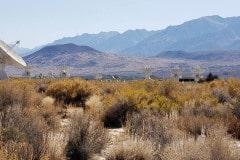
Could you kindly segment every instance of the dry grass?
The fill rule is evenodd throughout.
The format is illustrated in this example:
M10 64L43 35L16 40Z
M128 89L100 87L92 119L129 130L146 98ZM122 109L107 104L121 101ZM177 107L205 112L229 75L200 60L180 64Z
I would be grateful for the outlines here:
M21 142L17 143L12 141L7 143L4 145L4 149L5 148L7 152L6 153L6 159L10 159L23 160L29 160L34 159L34 155L32 154L34 154L33 149L31 145L27 143Z
M164 160L173 160L171 159L178 160L193 160L191 159L198 160L207 160L211 159L216 160L238 160L240 157L240 155L237 149L232 146L231 145L230 140L228 137L220 136L211 136L207 138L201 138L196 141L197 140L189 139L185 139L174 142L165 147L161 154L161 159Z
M53 106L54 105L55 99L51 97L47 96L48 97L43 98L42 102L42 106L45 107Z
M149 141L135 138L131 138L131 139L121 142L118 143L108 150L108 153L106 157L107 160L154 160L155 153L153 144Z
M145 140L149 140L154 144L156 149L159 149L172 142L173 140L178 139L185 136L185 133L181 131L177 128L176 121L177 120L166 117L162 117L161 115L148 114L151 112L149 111L144 111L146 112L136 113L128 117L126 128L128 132L131 136L136 136L141 137Z
M113 147L108 159L206 159L239 159L239 154L233 144L231 136L240 140L240 104L239 100L240 96L240 81L237 79L215 80L209 83L186 83L184 84L172 81L151 81L117 82L86 81L78 79L44 80L27 80L15 79L0 81L0 157L4 159L30 159L34 160L47 159L70 159L76 156L86 160L92 155L101 151L106 145L108 139L105 127L110 127L114 128L124 126L128 133L132 138ZM67 121L64 127L71 130L70 134L65 133L59 124L61 116L65 118L73 117L73 121ZM52 143L48 143L50 138Z
M100 120L100 117L103 113L104 112L103 103L100 96L96 95L94 95L90 97L86 100L86 104L87 112L91 115L95 117Z
M69 136L69 140L66 147L66 155L67 159L80 159L85 160L89 159L92 155L96 153L100 153L101 151L105 146L108 140L107 132L99 122L94 121L94 119L87 115L83 115L74 117L73 118L71 122L71 126Z

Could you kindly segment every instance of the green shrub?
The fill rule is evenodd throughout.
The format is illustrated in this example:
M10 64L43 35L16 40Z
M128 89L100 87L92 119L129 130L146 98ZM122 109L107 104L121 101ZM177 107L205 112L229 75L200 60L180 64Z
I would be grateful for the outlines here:
M57 101L62 101L66 104L73 104L77 106L85 107L85 102L87 98L93 94L93 91L97 92L96 91L92 85L88 82L83 80L77 79L64 79L56 81L55 81L49 84L48 88L46 92L47 95L50 96L54 97Z

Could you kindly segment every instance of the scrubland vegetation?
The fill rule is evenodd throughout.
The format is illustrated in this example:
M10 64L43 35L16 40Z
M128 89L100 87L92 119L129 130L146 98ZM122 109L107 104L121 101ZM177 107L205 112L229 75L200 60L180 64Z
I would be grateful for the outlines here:
M87 81L79 79L66 79L52 80L44 79L38 80L16 79L0 80L0 159L7 160L59 160L92 159L95 154L103 155L108 160L183 160L235 160L240 159L240 80L236 79L217 80L201 83L182 83L170 80L154 81L147 80L123 82ZM113 145L108 145L111 138L108 132L108 128L119 128L123 127L125 131L123 140Z

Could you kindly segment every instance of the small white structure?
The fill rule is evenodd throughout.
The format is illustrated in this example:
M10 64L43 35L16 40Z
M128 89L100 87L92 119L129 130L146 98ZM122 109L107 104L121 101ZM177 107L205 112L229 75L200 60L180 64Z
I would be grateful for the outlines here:
M54 78L55 76L55 74L51 69L48 73L48 78Z
M27 66L24 60L12 50L12 48L7 45L7 44L0 40L0 79L3 79L8 78L8 77L5 71L5 66L8 65L18 66L22 67L23 66ZM19 42L18 40L16 44L20 43Z
M178 66L174 66L174 68L172 70L172 78L173 76L174 80L179 81L180 78L182 78L182 74L183 70Z
M24 70L22 74L22 77L27 78L31 78L31 71L33 67L29 66L25 66L27 67L23 67Z
M102 80L103 79L103 75L101 74L96 74L95 79L98 80Z
M117 75L112 75L112 78L117 81L121 80L119 79L121 78Z
M142 69L145 74L145 78L147 79L151 79L151 77L150 77L154 69L149 65L146 66Z
M68 77L67 69L69 69L65 66L61 66L60 68L60 72L59 76L60 78L64 78Z
M193 67L192 73L195 81L197 82L202 78L203 78L204 69L203 69L199 66L197 65L194 69Z

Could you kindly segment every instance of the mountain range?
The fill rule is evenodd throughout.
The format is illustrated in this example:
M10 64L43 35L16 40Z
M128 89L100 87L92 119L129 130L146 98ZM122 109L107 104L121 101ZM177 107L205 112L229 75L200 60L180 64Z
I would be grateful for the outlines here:
M196 19L185 22L182 24L174 26L170 26L163 30L153 31L148 31L144 29L129 30L121 34L115 31L106 32L102 32L98 34L87 34L87 33L73 37L65 37L48 44L44 44L40 47L33 49L31 53L28 49L27 54L32 53L38 50L47 45L52 45L72 43L78 45L89 46L103 52L116 53L120 55L137 56L145 57L152 56L156 55L162 52L169 51L176 51L180 50L188 52L204 51L225 50L236 50L240 49L240 17L235 17L223 18L219 16L215 15L216 16L209 16Z
M60 66L66 66L76 75L94 75L99 73L104 74L114 74L131 75L135 76L144 75L144 67L150 65L155 71L159 75L163 77L171 74L171 69L176 65L186 69L189 73L194 66L199 65L220 76L239 76L240 58L240 17L223 18L219 16L208 16L186 22L180 25L174 26L170 26L163 30L156 31L138 30L129 30L121 34L115 31L107 32L102 32L98 34L85 34L73 37L66 37L33 49L30 54L24 57L29 66L34 66L34 72L37 73L41 72L45 73L50 71L59 72Z
M236 76L229 73L229 69L235 71L240 65L240 51L215 51L197 52L175 51L170 51L162 52L154 56L145 58L141 57L127 56L99 51L88 46L79 46L75 44L70 43L66 44L60 44L47 46L23 58L27 62L28 66L34 66L33 74L43 73L46 74L50 71L57 73L59 73L59 71L62 66L66 66L73 76L93 75L99 74L98 73L111 75L116 74L123 76L128 75L130 78L135 77L144 77L144 67L149 66L161 77L167 77L171 76L171 68L177 65L186 70L187 69L188 74L192 72L188 68L192 68L197 65L209 68L209 71L216 73L217 71L219 76L223 75L223 73L227 73L231 76Z
M57 72L61 66L66 66L71 69L72 73L77 74L94 74L98 73L125 72L125 71L129 72L133 72L137 71L141 68L148 64L149 64L149 60L145 60L142 58L122 56L117 54L107 53L99 51L87 46L79 46L75 44L70 43L68 44L63 44L57 45L47 46L39 50L30 55L24 57L24 61L25 60L29 66L33 66L37 72L41 71L45 73L50 70ZM160 62L154 61L156 62L152 62L153 66L158 66ZM165 64L169 62L167 60L161 63Z

